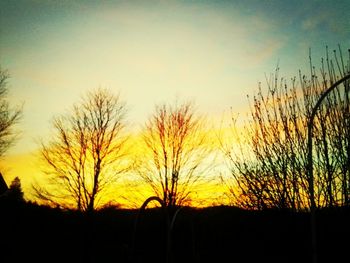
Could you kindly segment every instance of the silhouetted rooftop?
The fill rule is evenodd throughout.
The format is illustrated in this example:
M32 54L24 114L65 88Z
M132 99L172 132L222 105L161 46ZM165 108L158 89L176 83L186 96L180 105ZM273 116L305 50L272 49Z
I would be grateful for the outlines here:
M0 174L0 195L1 195L8 190L8 187L1 173Z

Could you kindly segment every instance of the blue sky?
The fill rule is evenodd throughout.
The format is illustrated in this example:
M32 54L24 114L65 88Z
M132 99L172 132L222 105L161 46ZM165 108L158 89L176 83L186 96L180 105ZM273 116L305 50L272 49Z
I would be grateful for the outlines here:
M11 104L24 104L24 115L19 127L22 132L17 144L9 151L9 155L29 154L37 149L36 139L50 135L50 121L53 116L66 112L86 91L99 87L109 88L122 96L129 108L128 120L133 127L140 127L151 113L156 103L173 102L176 98L195 101L200 112L217 119L226 111L245 112L248 106L246 94L252 94L257 88L257 83L265 80L265 73L273 72L278 62L281 69L281 76L291 77L297 74L298 69L307 70L309 47L312 51L316 65L324 54L326 45L335 50L340 43L344 51L350 48L350 1L155 1L43 1L39 0L11 1L1 0L0 5L0 66L8 70L11 76L9 83Z

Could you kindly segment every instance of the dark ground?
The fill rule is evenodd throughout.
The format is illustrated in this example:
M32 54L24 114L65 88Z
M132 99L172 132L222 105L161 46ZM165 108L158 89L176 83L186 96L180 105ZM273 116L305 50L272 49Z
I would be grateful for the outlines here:
M31 204L15 204L0 202L0 262L161 262L165 262L165 220L161 209L148 209L140 216L134 246L132 241L135 219L138 211L108 209L89 216L75 212L52 209ZM211 207L203 209L184 208L179 213L174 228L172 239L171 262L242 262L246 263L255 262L281 263L286 262L300 263L311 262L310 215L306 213L293 213L289 211L247 211L231 207ZM349 250L350 246L350 208L337 208L317 211L318 258L320 263L350 262Z

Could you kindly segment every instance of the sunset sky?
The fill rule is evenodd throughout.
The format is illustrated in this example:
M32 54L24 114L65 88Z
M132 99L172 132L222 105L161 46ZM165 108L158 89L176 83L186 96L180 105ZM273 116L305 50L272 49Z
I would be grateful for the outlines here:
M255 92L258 81L265 82L265 74L272 73L278 63L281 69L281 74L289 78L297 74L299 68L307 71L309 47L317 64L324 54L326 44L333 50L340 44L345 52L350 46L350 4L349 0L337 1L252 1L82 1L0 0L0 66L9 71L11 77L9 81L10 99L12 105L24 103L22 120L18 126L21 133L16 145L10 149L2 165L6 182L10 182L17 175L28 188L33 175L40 172L33 156L38 146L36 142L39 138L45 139L50 133L50 121L53 116L66 112L86 91L99 87L108 88L120 94L127 104L129 109L127 119L133 128L138 129L152 112L156 103L173 101L177 98L195 101L199 111L217 120L232 107L233 112L245 112L248 106L246 95Z

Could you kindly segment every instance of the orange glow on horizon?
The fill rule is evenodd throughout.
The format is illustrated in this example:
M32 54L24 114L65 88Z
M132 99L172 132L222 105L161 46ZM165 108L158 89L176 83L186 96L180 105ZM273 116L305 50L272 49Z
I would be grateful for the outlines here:
M40 159L39 151L29 153L15 154L6 156L1 160L0 164L4 172L4 178L9 186L11 182L17 175L21 179L22 187L27 200L41 202L33 196L33 192L32 185L37 183L45 185L47 179L46 174L42 171L45 165ZM117 205L124 208L136 208L140 206L143 201L154 194L152 190L148 185L141 181L139 177L132 171L120 176L115 185L108 190L99 200L99 204L104 204ZM227 189L223 186L219 185L217 181L211 179L206 183L202 183L193 189L194 193L191 200L185 204L196 207L203 207L221 203ZM131 135L128 143L129 151L129 157L134 158L139 154L143 154L142 141L141 133ZM224 128L223 127L212 129L206 133L210 141L214 142L216 148L219 148L218 134L223 131L226 132ZM208 175L212 178L220 175L220 171L225 168L220 164L218 159L218 168L214 168L213 171L207 171L210 173L217 173L217 175Z

